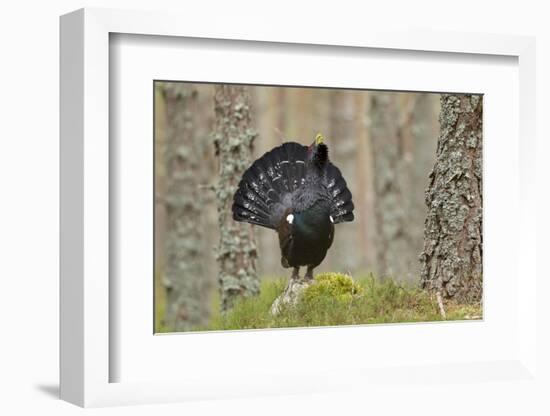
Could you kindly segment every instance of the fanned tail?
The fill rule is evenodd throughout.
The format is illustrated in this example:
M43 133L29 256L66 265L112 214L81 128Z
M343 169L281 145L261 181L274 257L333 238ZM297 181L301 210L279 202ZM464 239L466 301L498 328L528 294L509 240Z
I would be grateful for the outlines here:
M244 173L234 197L232 209L234 220L243 221L273 229L278 225L286 209L291 206L291 193L295 190L304 182L306 173L305 162L307 155L307 147L294 142L288 142L271 150L255 161L248 170Z

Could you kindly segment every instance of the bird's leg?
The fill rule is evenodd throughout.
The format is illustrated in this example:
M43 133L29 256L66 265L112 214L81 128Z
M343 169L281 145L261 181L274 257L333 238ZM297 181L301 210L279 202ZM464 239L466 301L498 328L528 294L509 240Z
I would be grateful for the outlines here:
M307 280L313 280L313 267L309 266L307 267L307 271L304 277L306 281Z
M299 267L294 267L290 278L292 279L290 280L299 280Z

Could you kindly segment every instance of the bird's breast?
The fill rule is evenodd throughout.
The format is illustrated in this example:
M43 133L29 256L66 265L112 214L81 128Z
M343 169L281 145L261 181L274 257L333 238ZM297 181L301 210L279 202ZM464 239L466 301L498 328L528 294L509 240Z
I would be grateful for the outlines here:
M320 210L310 209L303 212L294 214L293 219L293 234L296 239L306 242L314 243L323 241L329 237L331 226L329 210Z

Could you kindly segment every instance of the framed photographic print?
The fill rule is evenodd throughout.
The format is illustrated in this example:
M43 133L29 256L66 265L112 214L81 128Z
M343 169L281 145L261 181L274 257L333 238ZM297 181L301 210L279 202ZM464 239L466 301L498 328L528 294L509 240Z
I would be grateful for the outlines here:
M483 96L474 94L449 94L184 82L180 81L155 81L155 289L155 332L254 329L473 319L482 319L482 142ZM439 137L441 116L441 130L449 137Z
M384 33L366 30L360 37L314 30L307 33L251 24L245 37L226 22L206 28L195 22L184 26L171 14L85 9L61 17L61 397L82 407L364 389L386 393L388 389L427 388L433 383L536 382L535 270L529 247L534 247L531 176L533 167L534 41L530 38L473 34Z

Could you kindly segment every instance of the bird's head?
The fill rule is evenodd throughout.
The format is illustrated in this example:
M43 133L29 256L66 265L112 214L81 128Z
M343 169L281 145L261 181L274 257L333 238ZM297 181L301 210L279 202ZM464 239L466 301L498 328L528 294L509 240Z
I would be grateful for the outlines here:
M318 133L313 143L308 147L307 152L307 164L321 170L324 168L328 161L328 149L327 145L322 142L324 142L324 138L322 134Z

